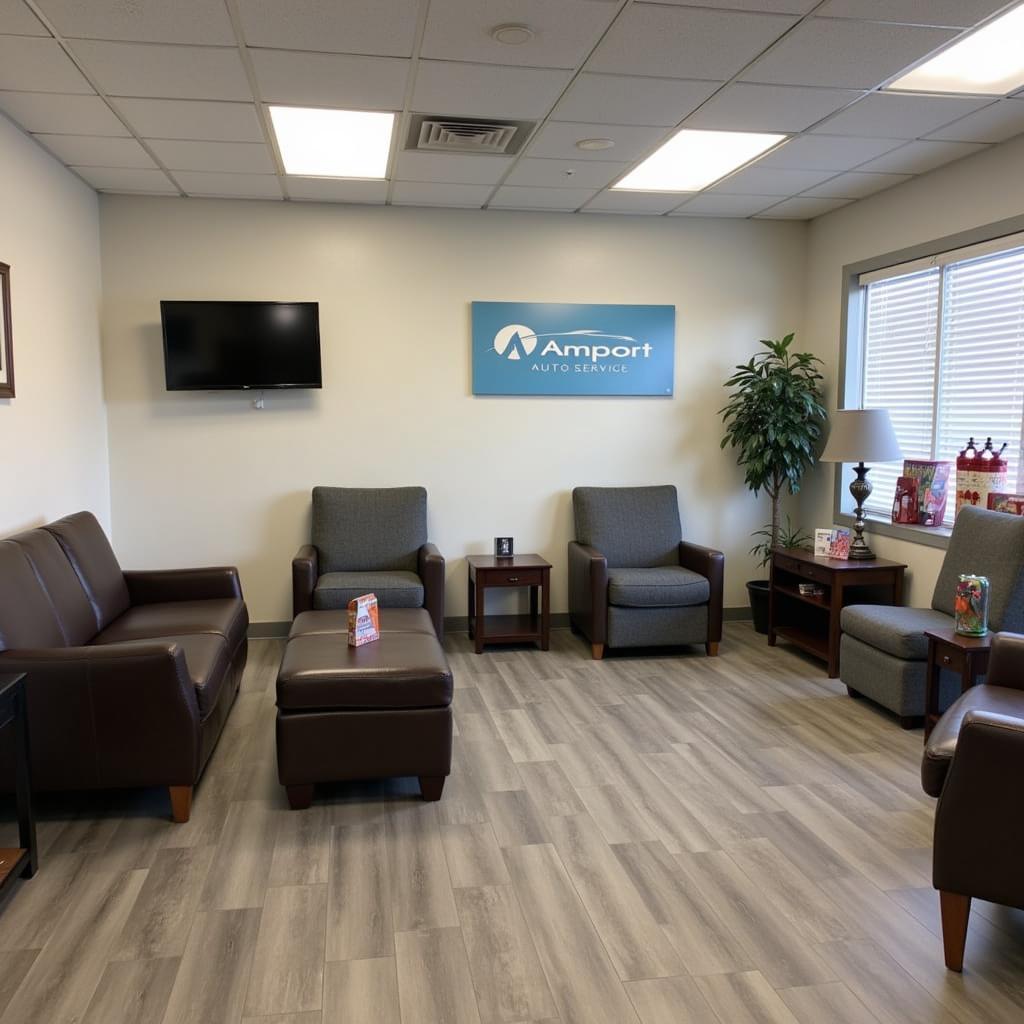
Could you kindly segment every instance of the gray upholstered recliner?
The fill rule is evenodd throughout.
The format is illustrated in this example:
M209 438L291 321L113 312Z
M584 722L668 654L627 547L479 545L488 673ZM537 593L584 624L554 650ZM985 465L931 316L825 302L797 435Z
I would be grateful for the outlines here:
M929 608L913 608L876 605L849 605L841 613L840 678L855 695L866 696L897 714L905 728L917 726L925 711L926 667L928 645L924 630L953 627L955 590L960 574L981 574L990 580L989 627L994 631L1024 632L1024 518L965 505L958 514ZM940 685L940 707L946 707L959 693L958 678L944 672Z
M606 647L636 647L703 643L709 656L717 654L722 631L724 556L721 552L683 541L676 488L668 485L649 487L576 487L573 492L576 539L568 544L570 614L572 625L590 640L594 659L602 658Z
M373 592L381 607L403 608L424 607L430 614L438 639L443 639L445 563L437 547L427 541L427 491L421 487L379 488L345 488L317 486L312 491L312 544L303 547L293 560L293 615L312 609L344 609L353 598Z

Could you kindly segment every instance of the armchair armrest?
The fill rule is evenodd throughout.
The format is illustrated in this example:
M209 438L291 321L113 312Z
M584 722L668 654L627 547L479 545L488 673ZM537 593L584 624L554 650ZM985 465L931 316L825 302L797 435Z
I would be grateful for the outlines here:
M311 610L313 606L313 595L319 575L318 558L318 552L315 546L311 545L301 547L293 559L292 566L293 617L297 616L302 612Z
M1000 632L993 637L986 679L986 683L1014 689L1024 689L1024 634L1005 632Z
M130 570L123 573L128 588L131 604L136 605L187 600L198 600L224 598L241 598L242 594L237 567L203 567L198 568L167 570Z
M707 644L717 646L721 639L723 623L724 579L724 554L720 551L684 541L679 545L679 562L680 566L708 578L710 589L708 607L708 629Z
M1024 719L973 709L965 715L950 769L936 810L933 879L935 888L1015 906L1024 906L1024 877L1019 868L1024 841L1024 788L1017 783L1024 773Z
M426 543L418 550L418 573L424 585L424 605L431 617L438 640L442 642L444 634L445 580L446 563L437 546L432 543Z
M574 625L584 633L593 645L605 645L607 637L607 558L595 548L571 540L568 545L569 595L570 616Z
M150 640L98 646L11 650L0 655L0 671L26 672L33 764L42 785L80 783L84 774L91 784L103 786L159 785L192 785L200 769L200 718L197 698L182 648L172 641Z

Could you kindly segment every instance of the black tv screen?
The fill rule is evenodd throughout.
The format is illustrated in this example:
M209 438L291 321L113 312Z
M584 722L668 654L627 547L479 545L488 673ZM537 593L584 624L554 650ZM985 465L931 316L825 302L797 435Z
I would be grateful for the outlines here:
M161 301L161 309L167 390L215 390L293 388L320 388L322 384L319 331L318 302Z

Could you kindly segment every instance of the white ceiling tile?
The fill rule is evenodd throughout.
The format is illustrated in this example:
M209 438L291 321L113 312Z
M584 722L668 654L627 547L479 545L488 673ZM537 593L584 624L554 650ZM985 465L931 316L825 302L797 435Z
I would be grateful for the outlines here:
M174 171L175 178L188 195L216 197L282 199L282 193L278 178L271 174L226 173L217 172Z
M99 84L102 91L109 95L120 96L236 100L251 100L252 95L237 49L82 40L73 43L75 53Z
M131 134L102 99L96 96L14 92L0 92L0 107L23 128L30 132L127 136Z
M392 203L399 205L439 206L450 207L481 208L492 192L492 186L417 181L403 182L395 182L392 194Z
M275 167L268 148L263 144L224 142L169 140L146 140L167 169L174 170L274 173Z
M573 160L595 160L632 162L647 154L667 135L663 127L628 126L588 123L548 122L539 131L529 145L527 152L529 156ZM613 148L594 151L576 149L575 143L579 140L598 137L611 139L615 144Z
M973 154L987 148L984 144L919 140L911 142L878 158L860 166L858 170L885 173L921 174L940 166Z
M674 212L672 216L706 216L747 217L759 212L779 202L779 196L750 195L713 193L703 193L696 196Z
M717 82L595 74L582 74L573 83L551 115L554 120L600 122L616 124L659 126L674 126L710 96L722 84Z
M576 68L588 54L616 13L616 6L585 0L559 0L558 4L545 0L476 0L472 4L461 0L432 0L420 54L426 58L552 68ZM490 33L494 27L507 23L525 24L535 32L534 38L521 45L506 45L493 40Z
M590 189L562 188L538 188L518 186L503 186L489 204L489 208L511 208L515 209L572 211L583 205L595 192Z
M586 66L586 70L695 79L723 80L731 77L795 23L794 16L718 11L678 6L656 6L641 4L630 7L620 16L599 45Z
M989 104L991 99L879 92L871 94L853 105L839 112L816 127L813 131L831 135L846 135L909 140L925 134L944 124Z
M796 14L801 15L808 13L821 0L638 0L643 3L650 2L708 8Z
M289 0L238 0L245 40L250 46L386 56L410 57L413 51L419 4L413 0Z
M686 127L742 131L797 132L804 130L824 117L863 95L860 90L846 90L736 83L728 86L712 98L686 121Z
M40 8L61 36L68 37L149 42L204 43L210 45L235 45L235 39L226 5L222 0L73 0L37 0Z
M909 180L913 175L853 171L841 174L821 184L807 190L807 195L814 197L829 197L855 199L864 197Z
M91 94L95 91L55 39L30 36L0 35L0 90L10 90L58 93Z
M715 194L767 195L790 196L809 188L828 178L832 172L813 170L781 169L757 165L739 171L712 188Z
M291 198L303 200L368 204L383 204L387 196L387 181L322 178L315 178L290 176L286 178L287 190Z
M861 89L873 88L955 36L955 30L843 20L812 18L798 26L742 75L743 81L780 84L805 85Z
M788 219L805 220L817 217L849 204L853 200L837 198L819 198L795 197L785 200L757 215L757 219Z
M132 138L54 134L35 134L35 138L63 162L70 165L116 168L155 168L156 164L138 141Z
M251 103L191 100L170 100L147 98L119 98L113 102L139 135L150 138L183 139L240 142L261 142L264 138L255 105Z
M660 215L672 210L687 198L690 193L660 193L606 190L598 195L584 208L584 212Z
M396 180L466 184L494 184L498 182L513 162L514 158L483 155L463 155L406 151L402 150L396 155L393 176Z
M929 139L958 141L980 143L995 143L1004 141L1024 131L1024 99L1003 99L962 118L928 135Z
M178 190L162 171L154 169L101 168L95 167L72 167L76 172L96 189L117 192L125 191L170 194L178 194Z
M0 0L0 25L5 34L19 35L50 36L49 32L22 0Z
M267 102L299 105L340 107L344 109L401 110L411 61L401 58L255 49L250 51L261 98Z
M610 162L591 160L567 160L532 158L522 158L507 179L507 184L548 187L602 188L623 174L631 164L623 162Z
M803 135L790 140L759 161L759 166L784 168L839 171L849 169L892 150L901 144L898 140L818 135Z
M521 119L540 118L548 112L571 77L571 72L549 69L535 69L435 61L419 61L412 105L417 112L463 116L501 117Z
M1006 0L829 0L815 13L820 16L934 26L969 27L1006 5Z

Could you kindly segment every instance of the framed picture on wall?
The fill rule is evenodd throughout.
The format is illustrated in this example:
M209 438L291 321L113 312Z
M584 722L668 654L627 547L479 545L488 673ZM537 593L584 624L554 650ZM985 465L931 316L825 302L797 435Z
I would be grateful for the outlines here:
M13 362L13 349L11 319L10 281L10 267L6 264L0 262L0 398L11 398L15 397Z

